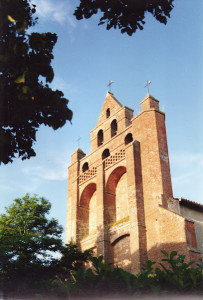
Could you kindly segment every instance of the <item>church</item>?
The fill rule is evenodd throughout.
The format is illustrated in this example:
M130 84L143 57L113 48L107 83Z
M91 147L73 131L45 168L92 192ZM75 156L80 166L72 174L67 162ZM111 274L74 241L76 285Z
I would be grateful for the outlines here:
M103 255L105 263L111 263L135 274L139 272L148 260L159 261L163 258L162 250L169 252L176 250L180 254L186 255L186 261L197 261L203 254L203 205L186 199L178 199L173 197L165 122L165 113L159 110L159 101L149 93L141 103L141 112L134 117L132 109L122 105L110 91L108 91L96 126L91 132L90 145L91 151L87 155L79 148L71 155L71 164L68 169L68 189L66 235L66 243L72 242L77 244L81 250L92 249L96 256Z

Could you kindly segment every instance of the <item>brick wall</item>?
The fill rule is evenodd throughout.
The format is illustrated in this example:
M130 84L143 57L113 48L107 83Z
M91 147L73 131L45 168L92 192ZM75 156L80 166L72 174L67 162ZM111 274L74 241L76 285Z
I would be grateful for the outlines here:
M91 154L85 155L80 148L73 153L70 167L69 167L66 242L71 240L76 241L82 249L94 248L97 255L104 255L104 262L111 262L135 273L139 272L148 259L155 260L161 259L162 255L159 250L163 249L169 252L175 250L185 254L188 261L191 256L187 248L187 242L185 228L185 218L167 209L167 199L173 198L165 124L165 114L159 110L159 101L149 95L141 102L142 112L133 118L133 111L119 103L112 94L108 93L103 106L97 125L91 132ZM113 120L117 120L117 131L115 136L111 137L111 124ZM103 145L97 146L97 135L100 130L103 130ZM102 161L102 154L107 148L110 156ZM125 138L128 133L132 133L132 139L125 145ZM88 169L84 172L83 168L84 164L88 165ZM191 226L187 225L189 234L192 232ZM106 115L108 108L111 115ZM191 238L191 243L195 242Z

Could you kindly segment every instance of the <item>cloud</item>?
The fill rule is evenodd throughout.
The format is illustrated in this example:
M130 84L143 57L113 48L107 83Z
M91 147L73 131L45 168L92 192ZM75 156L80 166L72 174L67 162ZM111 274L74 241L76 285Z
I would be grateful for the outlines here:
M71 28L75 28L76 26L76 22L73 16L73 12L74 8L73 7L70 3L70 1L60 1L46 0L42 0L38 1L34 0L32 2L37 5L36 6L36 10L38 15L39 15L40 19L44 19L46 21L54 21L60 24L61 25L68 24Z
M170 156L170 160L175 166L183 168L192 167L193 169L196 165L196 167L203 166L203 154L199 153L189 153L184 152L180 153L172 153Z
M25 161L19 160L10 165L4 166L1 167L2 171L0 174L0 193L3 200L3 196L5 197L10 194L14 194L14 196L20 191L23 193L28 191L32 193L37 191L39 187L45 184L49 184L51 185L54 180L55 183L60 182L67 180L68 175L68 171L67 167L68 163L67 158L67 153L61 153L60 157L55 153L46 153L46 159L41 158L36 158ZM11 199L14 197L12 196Z
M174 184L178 185L179 184L184 184L191 183L191 181L194 177L196 174L196 172L195 171L191 171L191 172L184 173L183 175L175 176L173 180Z
M68 95L77 93L77 88L71 84L67 83L62 77L56 76L55 75L53 82L52 81L51 86L53 90L57 90L57 89L61 91L65 94L69 94Z
M202 202L203 191L202 187L203 177L202 171L203 161L203 154L199 153L189 153L183 152L181 153L175 153L171 154L170 159L171 170L173 186L174 196L178 195L179 196L185 197L194 201L198 202Z
M51 164L46 164L42 165L40 164L32 166L26 167L25 166L22 170L22 173L25 175L32 175L37 181L40 180L55 180L59 181L67 179L68 172L67 169L67 163L63 161L59 161L57 162L52 161Z

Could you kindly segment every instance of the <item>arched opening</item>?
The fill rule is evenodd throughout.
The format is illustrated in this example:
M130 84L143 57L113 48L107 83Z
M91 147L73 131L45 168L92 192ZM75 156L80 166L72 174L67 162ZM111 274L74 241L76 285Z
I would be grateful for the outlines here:
M102 160L106 159L109 155L110 157L110 153L109 149L105 149L102 154Z
M89 165L88 162L85 162L82 167L82 172L84 172L88 170L89 169Z
M97 137L97 141L98 147L102 145L103 143L103 130L101 130L103 129L99 130Z
M114 119L111 124L111 137L115 136L117 133L117 121L118 120Z
M106 118L109 118L110 116L110 109L109 107L106 111Z
M96 195L96 191L95 191L92 196L89 202L89 234L91 234L96 233L97 227L97 208Z
M125 172L120 178L118 182L115 190L116 206L116 221L122 220L126 220L124 219L129 216L128 197L127 178L127 173Z
M133 141L133 138L132 133L128 133L125 138L125 145L126 145Z
M96 214L97 216L96 209L96 185L95 183L91 183L87 186L86 186L81 195L80 200L80 204L78 208L78 217L77 215L78 223L78 231L80 239L81 239L85 236L91 234L96 228Z
M128 192L127 183L126 168L123 166L119 166L121 167L116 168L110 175L107 182L106 189L106 193L104 207L105 212L104 210L105 223L110 225L114 223L119 220L123 219L129 215L128 208Z
M130 250L130 235L128 234L126 234L120 237L117 240L116 239L112 245L113 251L113 259L114 267L118 266L119 267L124 269L124 270L129 272L130 270L131 261L130 259L131 255Z
M113 170L109 177L107 181L106 188L104 206L104 216L105 224L109 226L111 232L113 226L119 226L123 223L123 225L127 221L129 217L128 200L128 187L127 182L126 169L123 165ZM114 268L116 265L124 267L125 269L129 268L130 258L130 239L126 232L122 234L120 227L119 232L121 233L119 237L112 243L109 250L110 256L110 262L114 264Z

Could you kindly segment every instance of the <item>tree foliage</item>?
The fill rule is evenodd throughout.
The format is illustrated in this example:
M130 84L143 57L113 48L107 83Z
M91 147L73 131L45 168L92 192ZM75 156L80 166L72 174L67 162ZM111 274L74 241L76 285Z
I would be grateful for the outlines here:
M63 229L54 218L48 219L47 215L49 214L51 206L49 201L42 197L31 196L27 193L24 197L15 199L12 205L6 208L6 214L0 214L0 292L2 287L7 297L25 297L25 299L36 293L51 293L51 289L56 289L56 293L60 293L61 285L69 278L72 271L76 271L82 266L84 262L87 262L92 253L91 249L83 252L78 249L76 245L70 244L64 246L61 237Z
M121 31L121 33L126 33L131 36L138 29L143 30L143 26L145 23L145 15L147 12L152 14L155 19L164 24L166 24L167 20L170 16L170 13L173 8L173 0L80 0L80 4L75 10L74 14L78 20L85 18L89 18L100 11L102 15L98 25L105 24L106 22L106 29L108 30L112 28L119 28Z
M49 86L53 79L54 74L51 62L54 57L52 52L57 39L57 35L52 33L42 33L32 32L32 28L38 20L34 16L36 9L30 0L6 0L0 2L0 162L6 164L13 161L13 158L17 155L24 160L36 155L33 146L36 139L36 133L40 125L43 124L51 127L55 130L63 126L67 120L71 121L72 115L72 111L67 107L68 101L63 94L60 90L53 91Z
M50 212L51 204L47 200L42 197L40 198L35 195L32 197L27 194L22 198L15 199L13 204L6 209L6 214L0 214L0 271L4 276L6 278L26 279L30 274L40 269L40 271L50 268L55 261L53 253L63 250L61 238L62 228L56 219L52 219L48 220L46 216Z

